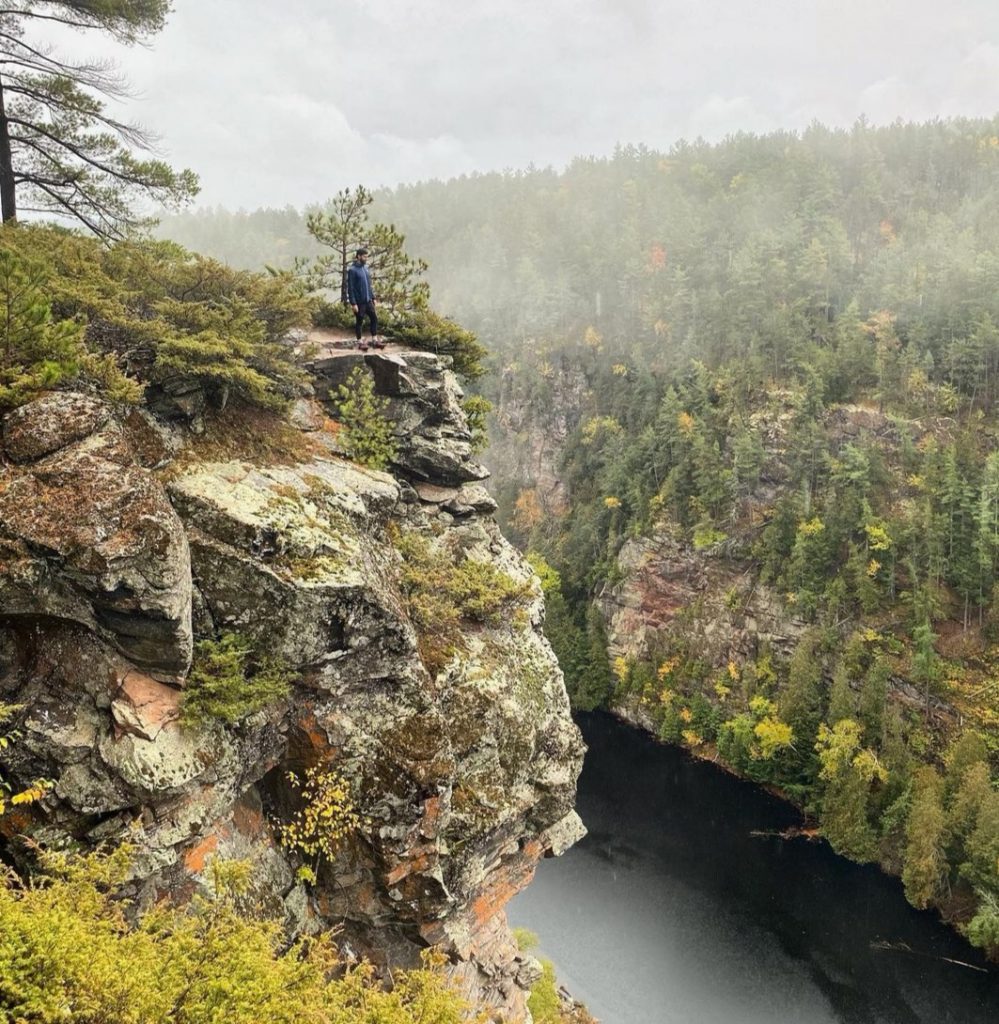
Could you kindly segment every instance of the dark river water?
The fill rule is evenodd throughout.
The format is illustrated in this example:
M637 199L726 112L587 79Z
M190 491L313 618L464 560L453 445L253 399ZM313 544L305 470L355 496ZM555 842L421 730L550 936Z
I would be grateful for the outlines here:
M607 715L582 715L580 723L590 748L579 785L578 809L591 834L562 858L541 863L534 883L510 904L509 920L540 935L540 953L554 960L560 980L606 1024L999 1024L999 970L983 972L945 962L944 957L984 967L978 954L928 912L918 912L905 902L899 882L874 868L855 865L833 854L825 843L752 837L752 830L774 830L801 823L797 812L768 794L678 750L664 747ZM906 945L910 951L877 949L881 942Z

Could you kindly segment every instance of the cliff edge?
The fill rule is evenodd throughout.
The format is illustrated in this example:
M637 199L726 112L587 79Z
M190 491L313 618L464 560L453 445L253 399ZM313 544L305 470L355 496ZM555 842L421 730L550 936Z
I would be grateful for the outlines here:
M572 804L583 751L556 660L541 632L543 603L537 579L495 525L453 376L441 359L426 353L342 354L315 361L316 396L296 403L285 451L272 444L253 457L206 446L182 421L171 426L135 410L126 417L87 393L53 392L10 413L3 419L0 467L0 701L19 705L18 742L0 753L13 783L50 779L54 786L42 801L0 818L0 844L10 859L30 857L23 836L48 844L134 844L131 890L146 906L166 896L185 900L206 884L213 856L251 861L257 898L297 933L336 927L343 949L387 967L414 964L427 944L443 950L469 996L516 1020L540 968L512 942L503 907L530 879L540 857L559 854L583 833ZM182 721L185 688L205 642L227 634L283 665L294 679L289 695L238 720ZM300 798L288 777L317 766L335 769L348 783L362 821L332 857L308 866L278 838ZM388 401L397 445L391 473L368 470L341 458L329 394L358 367ZM492 589L489 609L474 600Z

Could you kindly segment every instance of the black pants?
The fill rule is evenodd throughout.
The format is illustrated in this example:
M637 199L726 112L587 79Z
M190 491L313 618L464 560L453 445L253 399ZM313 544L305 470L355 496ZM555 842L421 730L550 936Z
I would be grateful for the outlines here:
M374 302L369 302L365 303L359 303L355 315L355 329L356 339L360 342L362 334L362 323L365 316L369 318L371 338L373 338L377 335L378 325L377 316Z

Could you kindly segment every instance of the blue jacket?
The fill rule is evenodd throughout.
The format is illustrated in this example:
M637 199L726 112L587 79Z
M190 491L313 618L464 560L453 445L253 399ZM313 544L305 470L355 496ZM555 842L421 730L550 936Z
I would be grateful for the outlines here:
M347 270L347 291L348 303L352 305L363 305L374 300L374 295L369 270L365 265L355 260Z

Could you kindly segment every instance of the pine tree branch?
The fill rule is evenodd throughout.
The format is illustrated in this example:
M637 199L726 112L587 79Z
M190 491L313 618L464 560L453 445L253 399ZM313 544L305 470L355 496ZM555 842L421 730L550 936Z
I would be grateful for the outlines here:
M123 182L142 185L147 184L142 178L104 163L89 155L80 148L50 132L20 119L8 118L9 123L17 124L44 137L57 146L69 152L88 165ZM58 162L47 149L27 136L11 134L11 141L28 147L48 158L52 162Z
M40 190L51 197L57 206L65 209L70 216L80 221L95 234L102 238L111 238L113 233L100 227L89 219L79 208L71 205L69 201L45 185L35 182ZM47 210L41 212L51 212L51 208Z
M65 17L49 14L43 14L28 10L20 9L10 9L0 8L0 16L24 17L36 20L51 21L71 27L87 30L98 28L97 24L82 22Z

